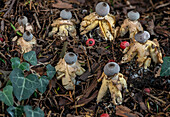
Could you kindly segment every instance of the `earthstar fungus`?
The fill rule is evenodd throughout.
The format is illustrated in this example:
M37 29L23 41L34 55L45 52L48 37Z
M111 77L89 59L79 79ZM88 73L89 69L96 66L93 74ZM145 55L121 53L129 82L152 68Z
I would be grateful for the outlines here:
M101 2L97 4L95 8L95 12L94 12L87 16L83 18L83 20L80 25L81 26L80 29L80 33L81 31L80 35L83 35L94 29L98 27L100 28L100 31L105 41L106 40L114 40L116 38L118 29L115 29L115 25L116 21L114 16L113 15L109 13L110 9L109 5L105 2Z
M18 18L18 22L16 24L17 29L15 30L18 30L23 33L26 31L28 31L32 33L33 33L33 28L29 22L28 23L28 18L25 16L21 16Z
M162 53L161 53L158 41L155 38L153 41L147 40L150 38L150 34L146 31L142 32L138 32L135 36L135 40L137 40L132 43L131 43L129 47L125 49L124 53L126 53L122 58L122 59L121 63L125 63L129 62L136 56L137 56L137 60L136 61L138 62L139 66L140 67L144 66L144 70L145 69L150 66L151 60L152 59L155 64L158 63L163 63L162 57Z
M75 77L76 79L76 75L82 75L85 71L78 62L77 60L77 56L76 54L72 52L68 52L68 54L67 52L63 59L61 58L57 65L55 67L57 74L57 79L60 80L61 78L62 82L62 83L65 89L70 90L74 90L75 84L76 82Z
M74 23L71 19L72 17L72 13L70 11L66 10L62 10L60 13L60 18L57 19L53 21L54 22L50 25L53 27L51 32L49 32L48 36L50 37L54 35L56 32L59 37L60 35L61 40L65 40L67 38L65 37L71 36L73 39L76 38L77 33L75 27L75 21Z
M26 53L30 51L32 51L32 50L35 44L36 45L37 44L36 39L33 35L31 35L33 34L28 31L26 31L23 35L23 37L20 37L17 41L17 45L20 45L21 47L22 53Z
M111 94L112 101L114 105L122 104L122 96L121 92L122 88L127 89L127 85L126 81L123 76L123 74L119 73L120 69L119 65L117 63L113 62L110 62L106 64L104 68L104 71L102 75L99 79L98 81L101 81L102 79L102 84L97 97L97 103L99 103L105 95L108 89L109 89L109 90Z
M143 31L143 27L141 25L139 21L138 23L138 18L139 20L140 16L139 12L130 11L130 13L129 11L127 15L128 17L128 18L124 20L123 24L121 25L120 32L120 36L123 37L129 30L129 38L133 39L136 33L140 31Z

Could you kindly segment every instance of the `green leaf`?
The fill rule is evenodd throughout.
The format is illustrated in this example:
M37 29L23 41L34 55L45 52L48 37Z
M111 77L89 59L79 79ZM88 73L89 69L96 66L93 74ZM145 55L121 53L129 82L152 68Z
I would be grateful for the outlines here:
M51 64L49 64L46 66L47 70L47 75L49 80L51 80L54 76L56 72L55 67L51 66Z
M42 93L44 93L46 90L47 85L48 87L49 82L48 78L46 76L42 76L39 80L39 83L40 87L39 85L38 90Z
M4 92L0 91L0 100L6 104L6 105L11 106L13 105L13 97L12 93L13 91L13 87L8 85L8 87L7 85L4 89L3 87L3 91Z
M1 58L0 57L0 62L1 60L4 64L5 62L5 60Z
M10 23L12 28L15 30L16 30L15 26L11 23ZM20 36L22 36L22 34L18 31L15 32Z
M12 63L12 67L13 69L18 68L18 67L20 64L20 59L17 57L13 57L15 58L11 58L10 60Z
M23 56L24 59L33 65L37 65L37 60L35 51L32 51L25 53Z
M25 70L29 71L29 67L30 67L29 63L23 62L19 65L19 67L21 70Z
M163 60L163 62L161 70L160 76L169 76L170 74L170 57L164 57Z
M14 106L10 106L7 110L7 111L11 116L12 117L22 117L24 112L24 107L23 106L19 106L15 107Z
M12 83L14 90L14 94L19 101L21 101L23 99L27 99L32 95L35 90L35 89L39 87L38 78L36 75L32 74L28 75L25 79L23 71L20 69L16 68L11 72L9 77Z
M24 110L26 114L26 117L44 117L44 112L38 107L37 107L33 110L32 111L32 107L27 105L28 106L24 106Z

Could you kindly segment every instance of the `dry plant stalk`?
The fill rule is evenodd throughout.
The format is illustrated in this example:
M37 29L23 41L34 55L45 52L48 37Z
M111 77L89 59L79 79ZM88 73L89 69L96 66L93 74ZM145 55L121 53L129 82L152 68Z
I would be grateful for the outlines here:
M147 40L146 43L143 44L136 41L130 44L130 46L123 52L126 53L122 59L121 63L126 63L130 61L136 56L137 56L137 60L135 60L139 63L139 67L142 67L144 64L144 67L146 70L148 66L149 68L151 61L151 58L155 62L153 63L163 63L162 56L162 54L160 50L159 45L156 39L152 40L154 41ZM152 58L148 57L151 56L151 57Z
M105 95L108 89L109 89L110 93L111 93L112 103L115 105L122 104L122 96L121 92L122 88L127 89L127 85L126 81L123 77L123 74L119 73L114 76L110 78L103 72L102 76L100 77L98 81L102 81L100 80L103 79L102 82L102 84L97 97L97 103L99 103Z
M75 82L76 80L75 79L76 75L82 75L85 71L85 69L81 67L81 66L78 62L77 60L76 63L75 63L71 65L67 64L64 59L60 59L60 61L58 63L55 67L57 73L57 77L58 81L60 79L62 79L62 83L65 89L70 90L74 90Z

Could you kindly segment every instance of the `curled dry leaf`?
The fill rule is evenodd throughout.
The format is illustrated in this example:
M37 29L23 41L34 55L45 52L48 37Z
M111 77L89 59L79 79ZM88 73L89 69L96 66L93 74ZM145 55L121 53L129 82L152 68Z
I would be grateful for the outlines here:
M120 33L121 38L123 36L129 31L129 35L130 33L129 38L132 38L133 39L135 35L136 34L140 31L143 31L143 28L141 24L139 23L141 22L136 21L138 20L132 21L129 19L125 19L122 25L121 24Z
M81 26L80 29L81 33L79 34L83 35L96 28L96 27L100 27L101 32L105 40L114 40L115 37L116 39L117 33L116 34L117 30L115 30L115 25L116 21L114 16L110 14L107 15L103 17L98 15L96 12L94 12L89 15L83 18L83 20L80 25Z
M72 38L76 38L76 34L77 34L75 27L75 24L70 20L65 20L61 18L58 18L58 19L54 21L51 25L53 28L51 32L50 31L49 36L53 36L56 32L58 36L62 37L64 37L60 39L66 38L65 39L67 38L65 37L71 36Z
M36 43L36 39L34 36L33 39L30 41L25 41L23 38L23 37L19 38L17 41L17 45L20 45L22 50L22 53L26 53L30 51L32 51L32 50L34 46L35 44L36 46L37 41Z
M122 88L127 89L127 84L125 79L124 79L122 74L120 73L119 73L115 76L113 77L115 78L108 78L108 76L104 74L104 71L102 75L99 79L101 79L99 80L98 80L99 82L102 78L103 79L102 82L102 84L97 97L97 102L98 104L105 95L108 89L109 89L109 90L111 94L112 101L114 105L122 104L122 97L121 90Z
M66 64L65 60L64 59L60 59L60 60L56 66L55 68L57 73L57 77L58 81L60 79L62 79L62 83L65 89L70 90L74 90L75 81L76 81L75 79L76 75L80 75L84 73L85 71L86 70L82 68L80 64L76 61L77 62L71 65Z
M71 6L73 5L65 2L60 1L62 0L57 0L57 3L56 4L52 4L52 7L59 8L65 8L69 9L70 8L74 8Z
M148 66L149 68L151 61L151 58L155 62L153 63L163 63L162 56L162 54L159 48L159 46L157 40L152 41L148 40L147 41L147 42L143 44L136 41L130 44L130 45L127 49L126 47L126 52L127 52L122 58L121 64L122 63L126 63L130 61L136 56L137 56L137 62L139 63L139 67L142 67L144 64L144 67L146 70ZM148 57L151 56L151 57L152 58Z

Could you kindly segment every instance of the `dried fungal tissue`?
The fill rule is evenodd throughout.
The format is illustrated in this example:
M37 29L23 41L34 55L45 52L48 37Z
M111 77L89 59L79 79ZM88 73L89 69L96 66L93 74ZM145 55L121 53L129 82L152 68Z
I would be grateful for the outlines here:
M32 50L35 44L36 45L37 44L36 39L29 31L26 31L23 35L23 37L20 37L17 41L17 45L21 46L22 53L26 53L30 51L32 51Z
M140 67L144 66L145 70L146 69L150 66L151 62L151 58L155 64L158 63L163 63L162 57L162 53L161 53L158 41L155 38L153 41L147 40L150 38L150 34L146 31L142 32L140 32L135 35L135 40L137 41L134 41L134 42L130 44L130 46L125 49L124 53L126 53L122 58L122 59L121 63L125 63L129 62L134 58L136 57L134 56L137 56L137 60L136 61L138 62L139 66Z
M80 29L80 33L81 31L80 35L84 35L90 31L98 27L99 27L101 35L104 39L105 40L114 40L117 36L118 28L115 29L115 25L116 21L114 16L113 15L109 13L110 9L109 5L105 2L101 2L96 5L95 12L94 12L87 16L83 18L83 20L80 25L81 26Z
M63 85L65 89L70 90L74 90L75 85L76 81L76 75L82 75L85 71L85 69L81 67L82 66L78 63L76 54L72 52L68 52L64 57L65 58L61 59L60 60L56 66L55 67L57 74L57 79L60 80L61 78L62 82L62 86Z
M65 40L68 36L70 36L74 39L76 38L77 32L75 27L75 23L74 20L71 20L72 16L72 13L70 11L66 10L62 10L60 13L60 19L59 17L56 21L55 19L51 25L53 27L51 32L49 32L48 36L50 37L54 35L54 34L58 34L56 35L59 36L61 40Z
M123 76L123 74L119 73L120 69L119 65L117 63L113 62L110 62L106 64L104 68L104 71L102 75L99 79L98 81L101 81L102 79L102 84L99 91L97 98L97 103L101 102L103 97L105 96L108 90L109 90L111 95L112 101L113 104L115 105L122 104L122 95L121 93L122 89L127 89L127 85L126 81Z
M137 32L143 31L143 28L138 20L140 18L140 14L137 12L132 11L128 12L128 18L124 20L123 24L121 25L120 32L120 36L123 37L129 30L129 37L130 39L134 39L135 34L139 33Z

